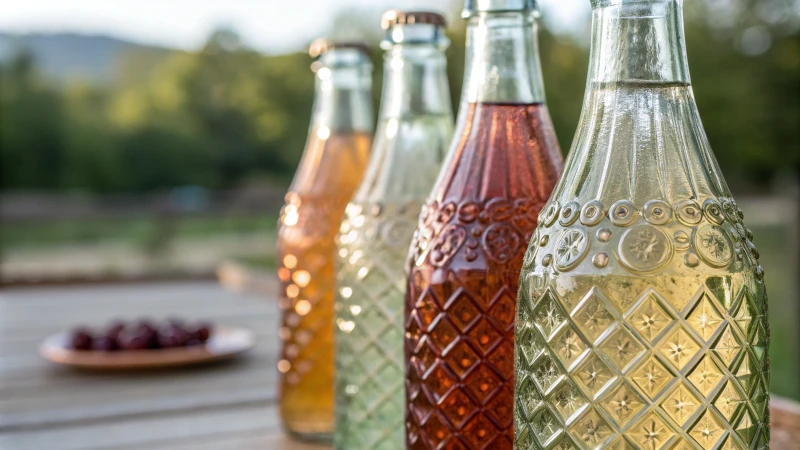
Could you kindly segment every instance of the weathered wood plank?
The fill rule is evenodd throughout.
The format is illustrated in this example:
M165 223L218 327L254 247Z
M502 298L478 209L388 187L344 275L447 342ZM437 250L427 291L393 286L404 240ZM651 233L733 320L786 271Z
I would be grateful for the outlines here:
M258 449L281 450L322 450L331 449L329 445L306 443L293 440L288 437L280 430L269 430L251 435L244 433L237 433L233 436L217 436L199 441L194 440L173 444L159 444L159 450L251 450ZM137 450L132 447L126 447L119 450Z
M70 450L117 448L160 449L172 443L176 444L186 440L200 441L217 436L229 437L241 433L246 435L280 429L276 410L265 403L239 407L232 409L222 409L195 411L186 411L179 414L159 415L144 415L121 421L103 421L79 424L67 427L55 427L44 429L9 431L0 434L0 449L19 450L25 449Z
M33 429L83 423L87 421L135 417L141 415L246 405L256 402L273 403L276 397L277 311L275 303L264 299L227 292L212 283L180 283L173 285L47 289L15 289L3 291L0 301L0 431L16 429ZM166 371L121 373L100 373L78 372L51 365L38 356L38 344L43 337L78 323L101 324L115 317L133 318L143 316L163 317L173 315L184 317L204 317L219 323L242 326L256 331L257 347L244 357L229 363ZM16 330L27 330L23 334L8 329L11 323Z
M124 377L93 383L75 384L64 389L49 389L45 392L35 392L29 390L29 394L0 400L0 431L17 427L51 426L59 423L113 417L122 417L150 412L178 411L182 409L205 408L215 406L225 406L257 400L267 402L275 401L277 373L271 364L244 370L236 366L205 372L202 368L194 374L188 371L173 373L162 377L146 376L140 378Z

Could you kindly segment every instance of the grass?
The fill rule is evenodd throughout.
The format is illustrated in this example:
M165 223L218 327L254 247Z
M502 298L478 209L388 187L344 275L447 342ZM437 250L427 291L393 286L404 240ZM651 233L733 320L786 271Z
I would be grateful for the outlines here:
M262 215L247 215L208 217L204 216L186 217L175 222L171 231L165 230L165 224L153 217L147 218L92 220L75 220L44 223L0 223L0 247L6 251L24 248L42 248L60 246L102 243L106 242L121 243L131 243L145 245L150 242L168 237L177 238L189 238L264 231L275 231L277 222L277 216L270 214Z
M770 349L771 363L771 392L784 397L800 400L800 384L797 377L800 372L800 315L798 305L800 294L798 287L798 268L796 264L796 248L787 247L787 242L791 242L789 228L773 226L754 228L755 242L761 256L760 260L765 270L765 280L768 288L769 302L769 318L771 333Z

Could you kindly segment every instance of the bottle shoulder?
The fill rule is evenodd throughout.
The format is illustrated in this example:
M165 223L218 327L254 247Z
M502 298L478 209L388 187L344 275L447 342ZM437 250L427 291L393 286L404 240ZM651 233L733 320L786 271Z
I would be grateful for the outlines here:
M452 116L444 114L439 115L422 115L394 118L383 118L379 121L372 149L370 161L363 180L356 193L354 199L360 202L401 202L429 195L431 189L440 171L453 130Z
M709 199L729 198L731 194L707 138L689 85L683 84L646 85L634 84L591 86L588 92L579 125L564 173L552 198L563 204L573 201L584 202L596 200L608 205L626 199L642 210L649 201L662 200L674 206L686 200L695 200L701 203Z
M535 202L545 202L550 195L563 168L563 159L547 109L543 104L520 105L512 104L469 104L463 105L448 157L432 195L439 203L470 201L486 203L498 198L513 199L529 199Z
M397 270L399 274L403 274L403 266L423 202L410 200L399 202L352 202L348 205L336 239L339 260L342 268L341 272L348 278L359 278L356 273L349 274L349 268L370 266L369 262L383 261L376 270Z
M410 264L417 267L449 268L455 270L490 270L496 272L518 272L526 244L530 239L536 226L536 218L543 203L527 198L510 199L504 198L494 198L485 202L466 200L458 203L431 201L423 207L409 256Z
M757 297L766 295L763 285L764 273L759 261L760 254L752 241L752 233L743 225L741 212L731 199L720 202L708 200L704 205L689 200L676 209L662 201L649 202L645 210L638 210L631 202L621 201L608 208L596 201L561 205L556 201L550 204L543 214L526 253L521 278L529 281L531 289L527 293L532 301L537 298L536 291L553 287L576 307L581 300L581 292L594 288L619 294L623 312L651 289L668 300L677 311L684 312L684 308L695 300L699 291L712 290L726 307L730 307L745 287Z
M329 198L341 195L348 200L362 178L368 163L372 141L372 134L359 132L334 132L325 127L320 128L312 128L305 148L290 188L290 192L309 197Z

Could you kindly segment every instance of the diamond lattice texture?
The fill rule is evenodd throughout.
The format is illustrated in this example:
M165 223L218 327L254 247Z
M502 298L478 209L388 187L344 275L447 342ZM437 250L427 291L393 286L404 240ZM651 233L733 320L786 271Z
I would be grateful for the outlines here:
M350 204L338 238L339 262L336 313L336 426L334 437L336 449L375 449L388 450L405 448L404 412L405 408L403 356L403 308L405 293L405 272L404 267L408 246L411 241L420 205L366 205Z
M516 357L516 449L558 447L579 448L677 448L688 443L704 448L764 448L768 439L767 414L767 372L765 327L766 317L755 293L764 288L747 276L710 277L703 284L697 280L673 279L671 288L644 287L633 301L618 301L618 294L609 287L642 285L634 277L603 280L602 287L590 284L589 277L575 279L572 291L554 282L536 288L534 279L523 274L518 311L518 351ZM691 292L686 299L668 299L680 292Z

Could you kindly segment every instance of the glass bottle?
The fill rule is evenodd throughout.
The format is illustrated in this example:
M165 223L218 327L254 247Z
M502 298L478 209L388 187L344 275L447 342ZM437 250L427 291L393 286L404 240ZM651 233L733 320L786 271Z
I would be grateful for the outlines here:
M307 144L281 213L278 242L282 319L280 334L283 346L278 366L280 374L280 411L284 428L295 437L313 440L330 440L333 430L334 408L334 356L335 238L347 204L360 182L367 164L372 137L373 117L371 90L371 66L365 45L317 41L312 46L311 54L317 58L312 68L316 69L316 89L313 115Z
M529 0L467 0L464 15L468 20L466 75L459 116L448 159L423 210L411 249L406 306L407 442L410 449L456 448L504 450L513 447L513 337L517 287L526 244L535 230L538 214L553 190L562 166L562 157L545 103L536 37L536 2Z
M339 237L339 262L336 325L336 427L334 443L336 449L405 449L405 409L403 351L403 310L405 291L405 261L420 211L437 177L453 132L453 117L446 70L445 48L450 44L444 33L445 19L435 13L390 11L384 15L383 25L388 35L381 46L386 50L383 95L375 141L367 173L355 196L347 208Z
M594 0L590 73L582 117L564 175L541 218L529 248L521 277L516 336L516 449L547 447L574 448L765 449L768 445L768 349L767 300L758 253L709 146L693 99L684 46L681 0Z

